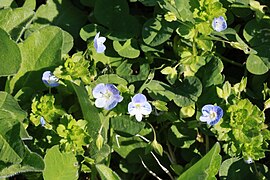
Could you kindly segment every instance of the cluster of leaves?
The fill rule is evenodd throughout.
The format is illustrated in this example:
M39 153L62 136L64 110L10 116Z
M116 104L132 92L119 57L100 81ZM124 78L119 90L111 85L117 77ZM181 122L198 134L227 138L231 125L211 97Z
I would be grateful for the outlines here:
M147 179L152 177L168 179L213 179L217 176L222 179L242 179L247 176L262 179L269 178L267 151L270 134L268 129L270 100L270 90L268 86L269 72L269 2L264 0L174 0L48 0L42 4L34 0L20 1L5 0L0 2L0 55L1 66L0 71L0 122L0 177L9 177L21 173L28 179L70 179L82 179L86 177L108 179ZM113 109L108 110L96 108L92 90L100 83L114 84L123 98ZM128 106L135 94L145 94L153 110L151 114L144 115L141 122L128 112ZM224 116L216 125L210 126L199 121L202 107L207 104L214 104L223 108ZM41 79L43 71L51 71L59 80L59 86L51 88L44 85ZM216 17L223 17L227 20L228 28L218 32L211 25ZM104 53L97 52L93 38L98 34L106 39ZM243 158L253 160L253 166L244 163Z

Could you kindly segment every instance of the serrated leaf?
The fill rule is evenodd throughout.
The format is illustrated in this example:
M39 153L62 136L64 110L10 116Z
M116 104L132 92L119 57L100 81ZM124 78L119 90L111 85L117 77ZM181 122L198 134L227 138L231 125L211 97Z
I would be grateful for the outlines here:
M215 176L218 172L221 162L222 159L219 153L220 153L220 147L219 143L216 143L208 153L200 160L190 168L187 170L182 174L180 176L178 179L179 180L196 179L201 178L199 179L212 180L216 179Z
M0 67L0 76L6 76L13 75L17 73L20 67L21 61L21 55L20 50L16 43L10 39L9 35L4 31L5 30L0 29L0 35L1 39L0 44L0 61L3 62Z
M78 167L77 163L78 163L75 156L72 152L68 153L64 152L60 152L58 146L54 146L48 150L47 151L44 159L45 163L45 168L43 174L44 180L52 180L50 179L59 180L67 180L65 179L73 180L77 180L78 178Z
M138 49L138 45L135 39L128 39L128 40L124 42L114 41L113 42L113 46L114 48L120 56L128 58L137 58L140 54L140 50Z

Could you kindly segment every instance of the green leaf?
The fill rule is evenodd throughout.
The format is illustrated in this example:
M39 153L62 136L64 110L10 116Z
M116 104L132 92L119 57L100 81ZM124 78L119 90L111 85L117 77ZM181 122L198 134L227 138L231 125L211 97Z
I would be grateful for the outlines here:
M262 59L258 56L254 54L250 54L248 57L246 65L247 70L252 73L257 75L261 75L267 72L268 72L269 69Z
M78 98L83 115L83 119L87 121L88 132L91 138L92 137L97 137L99 130L101 126L101 120L99 115L98 110L90 101L86 90L83 85L81 85L79 86L71 82L67 82L74 90Z
M167 11L171 12L175 14L177 18L178 19L182 21L189 21L193 22L194 21L192 11L190 9L191 7L189 3L191 2L188 0L164 0L159 2L161 7Z
M115 1L107 0L100 0L95 3L94 15L98 22L103 25L107 27L108 27L111 32L109 36L110 39L115 40L123 41L134 37L139 35L139 24L136 18L130 15L129 12L129 8L128 4L126 0L113 0Z
M60 152L58 146L54 146L48 150L47 151L44 159L45 163L45 168L43 174L44 180L49 180L53 179L58 180L67 180L65 179L73 180L77 180L78 178L78 168L77 161L75 156L71 151L70 153Z
M148 63L134 63L133 65L132 61L128 61L126 60L121 63L116 70L116 73L121 77L122 77L128 81L129 83L139 81L145 80L148 76L150 67ZM132 68L133 67L135 68Z
M120 77L116 74L107 74L99 76L97 80L96 81L97 85L99 83L105 83L105 84L109 83L113 84L117 84L121 85L120 84L125 86L129 83L126 80Z
M157 46L165 42L170 38L173 31L173 30L170 26L169 22L168 22L163 19L159 17L155 18L153 18L148 20L143 26L142 33L143 41L148 45L153 46Z
M106 165L102 164L97 164L96 167L100 175L102 180L120 180L121 178L113 171L108 167Z
M152 80L151 82L147 84L146 88L150 94L150 96L155 97L152 99L159 99L165 101L165 102L170 101L175 97L175 93L171 91L173 91L174 90L170 86L162 82L156 80Z
M80 37L85 41L86 41L90 38L94 39L95 35L99 32L102 34L106 34L107 32L107 30L103 27L96 24L89 24L81 28L80 33Z
M138 47L138 45L135 39L130 39L124 42L114 41L113 42L113 46L114 48L120 56L128 58L136 58L140 55L140 51Z
M41 79L43 71L39 71L45 68L48 70L62 63L61 58L61 48L63 45L63 31L59 28L52 26L47 26L31 34L23 43L19 44L19 47L21 51L22 57L22 63L20 68L18 72L12 79L10 83L11 92L16 91L23 87L32 87L38 89L44 89L45 87Z
M220 151L220 147L219 143L216 143L212 148L206 155L190 168L183 173L178 179L178 180L197 179L212 180L216 179L215 176L218 172L221 162L222 159L220 155L219 156Z
M23 7L26 8L33 10L35 10L36 6L36 1L34 0L28 0L24 2Z
M42 157L35 153L31 152L30 151L27 147L25 147L23 160L22 161L20 164L15 163L11 164L7 164L2 167L3 165L4 164L0 163L0 178L5 178L13 176L19 173L34 172L42 172L44 169L45 165L43 161Z
M126 115L121 115L123 116L119 116L111 118L111 125L114 130L118 134L122 136L129 137L129 136L133 136L137 134L144 128L145 124L146 123L140 122L138 122L131 119L132 118Z
M74 38L75 39L77 39L79 35L80 28L85 24L87 20L87 16L86 12L83 11L76 7L71 1L72 0L49 0L45 2L47 3L40 6L37 11L36 14L37 19L35 20L35 24L37 24L41 26L44 26L48 24L55 25L70 33Z
M200 95L201 95L202 91L202 85L199 79L194 76L195 77L189 76L191 77L187 76L181 83L176 83L175 86L178 87L174 89L175 96L173 99L176 105L177 105L180 107L188 106L194 104L197 100Z
M253 19L250 21L245 25L243 33L244 37L248 43L252 46L259 46L264 44L270 44L269 38L270 40L269 28L270 24L270 20L265 19L258 21L255 19Z
M20 67L21 61L21 54L19 48L16 43L11 40L9 36L4 30L0 29L0 35L1 39L0 44L0 61L3 62L0 67L0 76L6 76L13 75L17 73Z
M8 177L21 172L34 171L42 171L44 167L43 162L41 157L36 154L29 151L21 139L22 135L28 135L22 125L22 121L26 118L27 114L20 107L15 99L10 95L5 92L0 92L0 124L1 122L0 131L0 177L4 176Z
M0 27L2 28L11 35L12 39L17 41L20 37L24 27L31 21L34 15L34 11L30 10L32 9L24 8L23 7L21 8L11 9L11 8L0 10L0 16L1 18L0 23Z

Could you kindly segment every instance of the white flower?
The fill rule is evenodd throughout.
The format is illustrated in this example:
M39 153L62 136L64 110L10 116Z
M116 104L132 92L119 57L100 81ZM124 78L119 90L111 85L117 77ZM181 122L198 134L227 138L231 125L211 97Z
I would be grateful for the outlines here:
M140 122L142 119L143 115L149 115L151 113L152 109L151 105L150 104L147 100L145 96L145 95L138 93L140 94L137 94L133 97L131 102L128 105L128 111L131 116L133 116L135 115L136 120Z
M46 122L44 118L42 117L40 117L40 123L42 127L43 125L43 128L46 124Z
M50 87L54 87L59 86L59 82L58 84L59 79L55 76L53 74L51 71L46 71L43 73L42 80L44 83L46 85Z
M107 40L106 39L105 37L99 37L100 33L101 32L98 32L95 37L94 40L94 46L98 54L99 53L103 53L105 51L106 47L103 43Z
M220 32L226 29L227 28L227 24L225 19L223 19L225 18L221 16L217 18L214 18L213 22L212 20L212 26L215 31Z
M253 159L250 157L247 158L249 159L244 159L245 163L249 164L253 163Z
M99 108L103 108L107 110L111 110L113 108L120 102L124 99L123 98L120 94L119 90L112 84L108 84L100 83L93 89L92 93L94 98L96 98L95 102L95 106Z

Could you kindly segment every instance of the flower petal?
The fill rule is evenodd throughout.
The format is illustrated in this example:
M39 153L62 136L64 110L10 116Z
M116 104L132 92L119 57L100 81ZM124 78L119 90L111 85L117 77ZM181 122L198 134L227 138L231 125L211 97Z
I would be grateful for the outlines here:
M135 116L136 120L140 122L142 119L142 114L140 113L139 113L135 114Z
M101 45L97 45L96 49L97 53L102 53L106 50L106 46L102 44Z
M102 108L106 106L107 104L106 98L99 98L95 100L95 106L99 108Z
M141 114L145 115L149 115L152 111L152 108L149 102L146 102L141 104L141 108L140 111L141 109Z
M208 122L211 121L210 117L208 116L200 116L199 120L200 118L200 121L204 122Z
M99 83L101 84L96 85L92 92L94 98L99 98L103 97L103 96L106 92L106 87L104 83Z
M145 96L145 95L138 93L140 94L136 94L132 99L132 102L137 103L142 103L147 102L147 100Z
M214 18L213 22L212 20L212 26L215 31L220 32L226 29L227 27L227 23L225 19L223 19L225 18L221 16L217 18Z
M140 113L138 109L136 108L136 104L132 102L131 101L128 105L128 110L129 114L133 116L134 115Z
M100 37L100 39L99 37L97 41L99 41L97 42L103 44L106 40L106 38L104 37Z
M50 87L54 87L59 86L58 80L59 80L56 76L55 77L51 71L46 71L43 73L42 80L44 83L46 85Z
M120 92L119 91L115 85L111 84L106 84L106 88L115 95L119 95Z
M117 104L118 102L114 100L115 101L113 101L108 102L107 100L107 103L104 107L104 109L109 110L113 109Z

